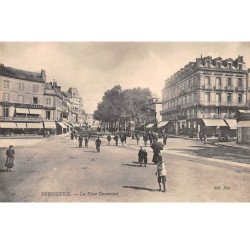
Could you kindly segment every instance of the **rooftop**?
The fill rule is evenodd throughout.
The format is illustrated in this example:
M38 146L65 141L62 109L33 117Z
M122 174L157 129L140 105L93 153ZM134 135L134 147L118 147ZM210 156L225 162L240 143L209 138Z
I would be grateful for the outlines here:
M4 76L17 79L26 80L36 82L46 83L46 74L44 70L41 70L41 72L33 72L22 70L4 66L4 64L0 64L0 75L3 76Z

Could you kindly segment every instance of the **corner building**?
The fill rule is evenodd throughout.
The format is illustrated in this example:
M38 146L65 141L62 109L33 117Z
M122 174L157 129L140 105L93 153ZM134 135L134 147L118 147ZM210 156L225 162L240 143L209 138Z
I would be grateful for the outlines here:
M226 127L236 132L235 117L238 110L247 109L248 105L247 99L248 81L248 71L242 56L240 56L236 59L229 58L223 60L221 57L215 58L209 56L202 58L197 58L195 62L190 62L165 81L165 85L162 91L162 99L163 103L161 113L163 121L169 121L169 132L175 134L195 134L200 132L204 132L209 135L214 134L221 128Z

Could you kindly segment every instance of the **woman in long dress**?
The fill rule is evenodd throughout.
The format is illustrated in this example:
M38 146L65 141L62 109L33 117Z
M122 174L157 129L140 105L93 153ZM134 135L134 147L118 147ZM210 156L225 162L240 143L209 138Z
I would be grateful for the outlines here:
M5 166L7 167L7 171L10 171L8 170L12 171L12 169L14 166L14 158L15 152L12 145L10 145L8 149L6 151L6 155L7 157Z

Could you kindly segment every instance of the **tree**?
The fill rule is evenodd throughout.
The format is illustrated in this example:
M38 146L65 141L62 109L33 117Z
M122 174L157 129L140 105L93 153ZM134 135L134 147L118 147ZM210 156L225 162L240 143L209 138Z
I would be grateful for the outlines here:
M137 88L122 90L121 85L117 85L110 89L105 92L101 102L99 103L95 112L94 113L94 119L107 123L113 127L114 125L117 126L123 125L132 120L136 122L136 124L141 124L145 121L148 114L149 105L152 98L151 91L147 88Z

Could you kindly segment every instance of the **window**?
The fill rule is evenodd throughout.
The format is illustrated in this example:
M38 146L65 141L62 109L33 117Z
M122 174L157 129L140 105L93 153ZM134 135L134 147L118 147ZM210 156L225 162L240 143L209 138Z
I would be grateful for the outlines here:
M47 105L51 105L51 98L46 98L46 103Z
M20 95L18 95L17 100L18 103L24 103L24 96Z
M205 95L206 99L204 99L208 102L210 102L210 92L206 92Z
M230 103L232 102L232 95L233 94L229 93L227 95L227 102Z
M3 117L9 117L9 108L7 107L3 107Z
M193 99L195 103L196 99L196 94L195 92L193 98L195 99Z
M228 63L227 66L228 64L228 69L230 69L231 71L232 67L232 63Z
M218 114L221 114L221 107L218 107L216 110L217 115Z
M210 76L206 76L205 79L205 83L206 87L209 87L210 85Z
M50 120L51 116L51 112L50 111L46 111L46 119Z
M221 77L217 77L216 80L216 88L221 88Z
M217 68L221 68L221 62L217 62Z
M221 102L221 93L218 93L217 92L216 97L217 102Z
M242 94L238 94L238 103L242 103Z
M9 100L9 93L3 93L3 100L4 102L8 102Z
M242 81L243 83L242 79L243 78L238 78L238 86L242 87Z
M33 85L33 92L37 92L38 90L38 86L37 85Z
M241 70L242 70L242 64L238 64L238 69Z
M33 104L38 104L38 98L37 97L33 97Z
M9 88L9 81L3 81L3 88Z
M227 80L227 85L230 86L232 85L232 78L229 77Z
M210 67L210 61L206 61L206 67Z
M20 82L19 85L19 90L24 90L24 83Z

